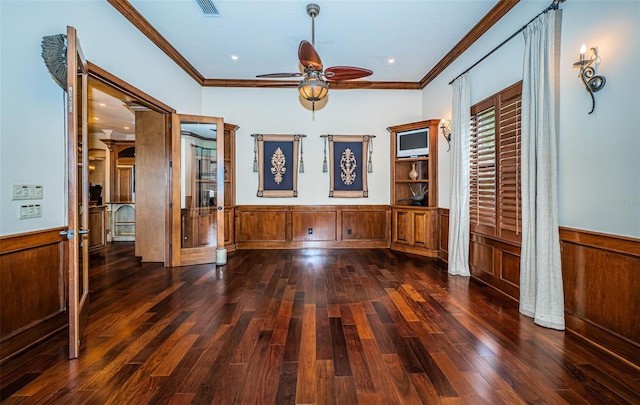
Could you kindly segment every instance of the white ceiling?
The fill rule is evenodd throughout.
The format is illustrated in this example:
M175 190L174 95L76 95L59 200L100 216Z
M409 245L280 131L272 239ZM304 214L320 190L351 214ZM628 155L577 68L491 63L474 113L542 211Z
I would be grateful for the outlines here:
M497 4L496 0L212 0L221 16L215 17L204 16L196 0L129 0L129 2L195 69L204 79L241 80L255 80L259 74L301 72L297 55L298 46L301 40L311 41L312 21L306 10L307 4L314 2L320 6L320 11L315 20L315 47L325 67L340 65L361 67L372 70L373 74L363 80L378 82L418 82ZM131 139L135 131L134 114L123 102L132 100L123 94L93 80L91 87L89 129L91 133L100 133L102 129L113 129L112 139ZM387 62L391 57L396 61L391 64Z
M220 17L205 17L195 0L129 0L130 4L204 77L210 79L255 79L256 75L270 73L299 72L297 50L301 40L311 41L311 20L306 11L307 3L314 2L320 6L320 12L315 21L315 47L325 67L343 65L367 68L375 72L365 80L384 81L419 82L451 49L468 32L489 12L498 0L271 0L212 0L220 13ZM390 57L396 60L392 65L387 62ZM238 60L232 60L231 55L237 55Z

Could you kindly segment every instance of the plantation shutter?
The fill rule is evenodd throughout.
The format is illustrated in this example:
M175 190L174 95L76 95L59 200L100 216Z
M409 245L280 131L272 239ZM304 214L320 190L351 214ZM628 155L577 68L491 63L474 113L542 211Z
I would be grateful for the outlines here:
M521 181L520 177L521 113L521 81L491 97L471 107L470 166L470 224L472 232L499 237L517 242L521 240Z
M493 100L481 103L473 107L471 112L470 153L470 221L472 229L487 234L495 234L496 220L495 214L496 206L496 157L495 128L496 112Z
M500 235L504 237L520 239L521 229L521 181L520 177L521 143L521 85L516 88L509 88L500 94L499 143L499 156L498 160L499 174L499 204L498 219Z

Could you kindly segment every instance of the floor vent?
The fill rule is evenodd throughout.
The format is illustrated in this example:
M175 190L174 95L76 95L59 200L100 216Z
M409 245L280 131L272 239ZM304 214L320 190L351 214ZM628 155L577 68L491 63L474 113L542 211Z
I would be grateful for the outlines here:
M212 0L194 0L196 3L200 8L204 16L211 17L218 17L221 15L220 14L217 8Z

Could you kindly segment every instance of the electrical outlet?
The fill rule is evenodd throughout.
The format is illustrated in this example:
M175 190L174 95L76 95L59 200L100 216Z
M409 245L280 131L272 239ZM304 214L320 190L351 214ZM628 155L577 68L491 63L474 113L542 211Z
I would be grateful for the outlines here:
M313 228L308 228L308 233L309 235L313 234Z
M349 228L347 230L347 235L351 235L352 234L352 230L353 229Z

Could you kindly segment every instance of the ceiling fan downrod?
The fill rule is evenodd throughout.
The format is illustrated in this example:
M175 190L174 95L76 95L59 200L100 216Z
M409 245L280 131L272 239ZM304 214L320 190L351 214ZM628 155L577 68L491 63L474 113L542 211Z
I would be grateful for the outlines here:
M319 14L320 10L320 9L319 5L312 3L311 3L307 5L306 9L307 13L312 19L312 39L311 43L315 48L315 17Z

